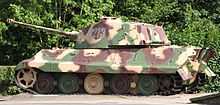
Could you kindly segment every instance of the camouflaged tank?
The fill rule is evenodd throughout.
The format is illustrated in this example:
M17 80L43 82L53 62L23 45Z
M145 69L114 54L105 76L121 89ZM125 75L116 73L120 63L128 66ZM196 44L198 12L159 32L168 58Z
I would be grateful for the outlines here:
M64 49L43 49L34 56L32 58L21 61L16 67L16 84L24 89L28 89L43 94L58 93L73 94L71 93L85 92L92 94L112 93L119 94L140 94L144 95L159 94L168 94L177 91L183 91L192 89L201 83L205 74L209 76L215 76L215 74L211 71L207 65L207 61L214 55L213 51L207 48L203 48L192 46L182 46L172 45L168 39L162 26L136 22L123 22L120 18L110 17L103 17L97 22L77 32L66 32L44 27L18 22L10 19L9 22L13 24L17 24L25 27L41 29L47 31L57 33L61 35L68 36L76 41L74 48Z

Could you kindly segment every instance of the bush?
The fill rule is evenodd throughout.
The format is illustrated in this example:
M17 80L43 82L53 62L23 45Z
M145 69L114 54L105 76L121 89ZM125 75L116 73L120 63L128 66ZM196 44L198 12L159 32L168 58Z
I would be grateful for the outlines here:
M15 72L14 70L14 66L0 66L0 94L3 95L12 95L17 94L21 92L21 89L17 87L14 81L15 80L14 77Z

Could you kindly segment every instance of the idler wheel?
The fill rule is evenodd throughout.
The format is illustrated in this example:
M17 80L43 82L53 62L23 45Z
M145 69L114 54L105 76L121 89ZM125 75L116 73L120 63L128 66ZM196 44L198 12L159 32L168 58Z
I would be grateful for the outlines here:
M124 94L129 93L130 89L130 79L128 75L114 75L111 80L110 83L110 87L112 91L116 94Z
M104 80L101 74L88 74L85 79L84 82L84 87L87 93L88 92L90 94L99 94L103 92L104 88Z
M19 70L16 74L16 83L23 88L28 88L33 87L34 83L35 84L37 77L37 73L38 72L34 71L34 69L23 69Z
M52 75L45 73L42 73L38 74L38 77L36 82L34 86L35 89L38 93L43 94L47 94L52 93L55 88L55 81Z
M77 75L73 74L64 74L60 76L58 82L58 87L61 92L66 94L70 94L78 91L79 89L79 77L78 79Z
M141 75L138 81L138 87L140 94L145 95L150 95L157 91L159 87L158 85L158 81L156 77L154 76Z

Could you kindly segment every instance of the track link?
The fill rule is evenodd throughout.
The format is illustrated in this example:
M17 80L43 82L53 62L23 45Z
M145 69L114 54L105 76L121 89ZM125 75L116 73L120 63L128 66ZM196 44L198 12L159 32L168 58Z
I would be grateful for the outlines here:
M191 88L195 90L191 90L186 86L182 85L182 81L180 77L177 75L170 75L166 74L162 75L158 75L138 74L92 74L93 76L90 80L86 80L90 74L84 73L45 73L48 74L55 79L49 79L54 83L49 83L53 85L54 86L46 86L48 87L52 87L49 89L53 89L42 93L39 89L40 88L36 89L36 84L38 83L35 83L33 87L29 88L26 88L19 84L17 80L16 81L17 84L24 90L33 94L82 94L86 93L91 94L117 94L130 95L128 94L135 95L168 95L180 93L180 92L195 91L197 86L192 86ZM102 76L102 82L99 81L101 80L96 77L97 76ZM42 73L38 73L38 77L43 74ZM70 89L66 92L65 89ZM60 83L60 81L64 82L66 83ZM73 88L76 90L71 90L71 88ZM46 84L39 84L42 85L48 85ZM74 75L74 78L70 77ZM60 77L62 77L62 80L60 80ZM38 78L36 82L40 82L38 80ZM75 80L72 81L71 78ZM42 89L45 87L41 87ZM67 77L64 76L67 75ZM45 80L40 80L43 81ZM59 85L62 84L64 85Z

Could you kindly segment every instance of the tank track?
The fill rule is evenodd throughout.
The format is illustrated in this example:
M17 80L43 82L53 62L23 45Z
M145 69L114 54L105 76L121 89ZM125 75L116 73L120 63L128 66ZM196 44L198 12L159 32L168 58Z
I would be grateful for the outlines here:
M18 80L16 80L16 84L22 88L23 90L33 94L86 94L84 93L93 94L113 94L132 95L170 95L177 94L181 92L188 93L194 93L198 91L198 85L201 85L204 81L203 75L200 75L192 85L183 85L183 82L178 74L167 74L161 75L156 74L149 75L151 74L98 74L105 78L103 78L103 82L104 88L99 92L98 93L96 89L95 92L90 89L90 91L86 90L85 82L86 82L85 78L86 78L91 74L85 73L46 73L38 72L38 76L44 74L48 74L46 75L47 79L49 74L50 75L55 78L54 79L52 84L55 86L45 91L44 89L46 87L42 86L41 86L43 82L39 84L38 88L36 88L36 84L39 82L39 78L36 82L35 85L31 88L25 88L21 86L18 82ZM67 84L66 88L64 85L65 83L61 83L64 84L60 87L58 82L61 75L73 75L78 76L78 81L79 87L72 87L76 88L76 91L68 91L68 87L72 86ZM89 84L89 89L93 85L91 81L91 80L86 84ZM150 80L151 84L147 83L145 82ZM152 84L154 81L158 82L156 84ZM42 88L40 87L44 87L43 90L39 90ZM67 76L64 80L67 79L68 81L68 77ZM99 85L101 84L95 83L95 85ZM147 86L149 85L153 85L153 87ZM64 89L59 88L63 86ZM125 81L129 81L129 84L125 84L128 83L128 82ZM94 78L95 73L92 78ZM144 84L149 84L147 85L142 85ZM150 78L145 78L145 77L149 77ZM151 78L155 78L155 80L154 79ZM77 81L72 81L75 82ZM146 91L151 91L149 92Z

